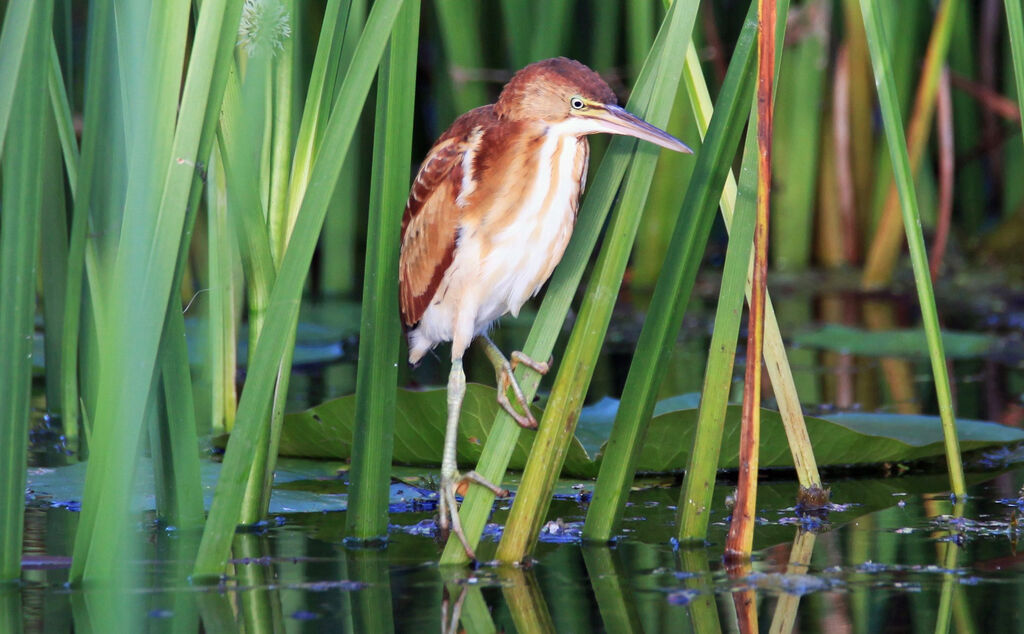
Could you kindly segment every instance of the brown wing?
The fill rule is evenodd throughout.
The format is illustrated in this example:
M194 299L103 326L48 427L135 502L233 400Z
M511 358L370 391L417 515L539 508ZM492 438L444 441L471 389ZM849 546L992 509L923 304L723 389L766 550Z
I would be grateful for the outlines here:
M464 202L463 181L463 166L467 153L474 154L483 130L493 119L492 106L485 106L469 112L456 120L428 153L412 185L402 222L401 250L399 270L401 315L406 326L414 326L421 318L454 258L459 221L463 209L456 201Z

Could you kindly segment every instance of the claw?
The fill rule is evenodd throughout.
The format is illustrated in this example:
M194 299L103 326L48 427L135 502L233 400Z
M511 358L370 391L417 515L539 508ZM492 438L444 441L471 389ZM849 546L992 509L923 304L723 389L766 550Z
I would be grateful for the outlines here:
M536 428L538 424L530 409L524 394L513 373L515 368L520 364L524 365L543 375L549 371L553 358L549 358L548 362L537 362L520 351L514 351L511 356L511 362L503 356L500 350L488 336L482 336L486 346L485 351L495 368L497 384L497 402L520 426L530 429ZM518 412L509 399L507 392L510 387L523 413Z
M504 498L509 495L509 491L493 484L475 471L471 471L463 475L456 473L447 476L442 473L439 495L439 519L438 523L442 534L442 539L446 540L449 532L454 533L459 540L469 558L475 560L475 553L469 543L462 528L459 516L456 495L467 490L470 483L474 482L489 489L499 498Z
M548 362L537 362L520 351L512 351L510 366L513 372L519 363L531 368L542 375L546 375L550 368L553 362L553 356L549 356Z

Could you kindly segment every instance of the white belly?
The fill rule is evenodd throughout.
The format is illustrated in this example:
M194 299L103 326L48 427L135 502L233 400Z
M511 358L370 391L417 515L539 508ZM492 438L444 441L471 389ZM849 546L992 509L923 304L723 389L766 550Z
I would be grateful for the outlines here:
M453 341L453 358L459 358L474 337L485 332L495 320L507 313L517 315L523 304L540 290L563 255L574 226L580 191L586 175L588 147L585 140L566 135L550 137L542 146L542 160L529 193L498 233L485 239L471 227L461 227L455 259L416 328L410 334L410 357L418 357L441 341Z

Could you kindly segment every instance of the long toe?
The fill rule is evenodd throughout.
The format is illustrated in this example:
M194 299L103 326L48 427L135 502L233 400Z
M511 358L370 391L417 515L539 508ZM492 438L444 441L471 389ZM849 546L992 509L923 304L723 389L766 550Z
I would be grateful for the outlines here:
M453 477L443 477L439 493L440 502L439 507L440 512L439 523L442 540L446 541L450 533L455 535L459 540L469 558L475 560L475 554L464 533L458 513L458 505L456 497L456 492L462 485L470 480L457 474Z
M553 362L553 356L550 356L547 362L540 362L533 359L521 351L514 351L511 355L511 360L510 364L513 370L519 363L530 368L542 375L547 374Z
M519 385L511 371L504 371L499 374L497 396L497 403L523 428L533 429L537 427L537 423ZM518 412L508 398L507 391L511 387L517 403L525 414Z

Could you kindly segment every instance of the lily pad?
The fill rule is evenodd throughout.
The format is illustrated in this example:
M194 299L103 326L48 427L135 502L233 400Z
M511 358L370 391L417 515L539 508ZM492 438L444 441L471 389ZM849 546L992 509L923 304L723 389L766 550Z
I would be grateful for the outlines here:
M343 473L337 472L341 464L318 461L284 459L279 464L275 476L269 511L271 515L287 513L313 513L345 510L347 506L347 487ZM83 462L54 468L32 468L28 470L27 484L30 500L74 511L80 510L87 464ZM405 512L414 507L433 503L436 499L436 493L413 482L411 477L392 481L390 489L389 512ZM139 463L137 476L134 482L135 492L133 507L135 511L151 511L155 509L155 490L152 461L144 456ZM222 464L206 460L201 463L201 479L205 507L209 509Z
M941 423L937 417L858 413L805 419L818 463L822 466L857 465L914 460L941 455L944 451ZM442 388L423 391L397 390L394 456L395 463L437 467L443 448L447 396ZM281 442L281 455L315 458L349 459L355 415L355 396L348 396L328 402L301 413L286 416ZM658 402L638 462L638 470L649 474L685 470L697 420L696 395L682 395ZM601 454L594 461L587 456L607 438L618 407L616 399L604 399L584 409L561 475L565 477L593 478L600 466ZM494 388L472 383L468 387L459 428L458 462L469 467L477 463L497 408ZM995 445L1024 441L1024 431L984 421L958 420L961 449L965 451ZM794 465L779 413L762 409L762 438L760 464L765 467L790 467ZM728 407L719 468L737 468L741 407ZM521 434L510 463L511 470L523 469L534 437L528 430ZM534 408L538 421L542 413Z
M279 451L280 455L310 458L348 459L351 455L353 431L355 426L355 395L349 395L285 417ZM419 391L399 389L396 393L396 412L393 461L400 464L433 466L439 464L443 448L447 406L446 390L440 388ZM473 383L467 385L459 427L457 457L460 464L473 465L478 461L498 407L495 388ZM596 476L596 466L579 442L574 440L565 460L565 473L587 477ZM520 435L510 462L510 469L524 468L533 440L534 432L525 429ZM541 412L534 407L534 414L539 420Z
M817 330L797 334L794 338L794 343L807 347L818 348L868 356L925 357L929 353L924 329L908 329L872 331L836 324L828 324ZM975 358L984 357L997 350L1000 342L998 337L979 333L944 331L942 337L944 350L947 358Z
M915 460L940 455L944 452L941 423L939 417L887 414L858 413L830 415L826 418L804 417L817 462L821 466L856 465ZM665 472L685 469L696 426L698 409L677 409L653 418L638 463L640 472ZM1024 441L1024 431L985 421L957 420L961 450L966 451L993 445ZM774 411L762 409L760 463L764 467L792 467L793 462L780 415ZM741 406L729 406L727 410L719 468L737 468L741 413Z

